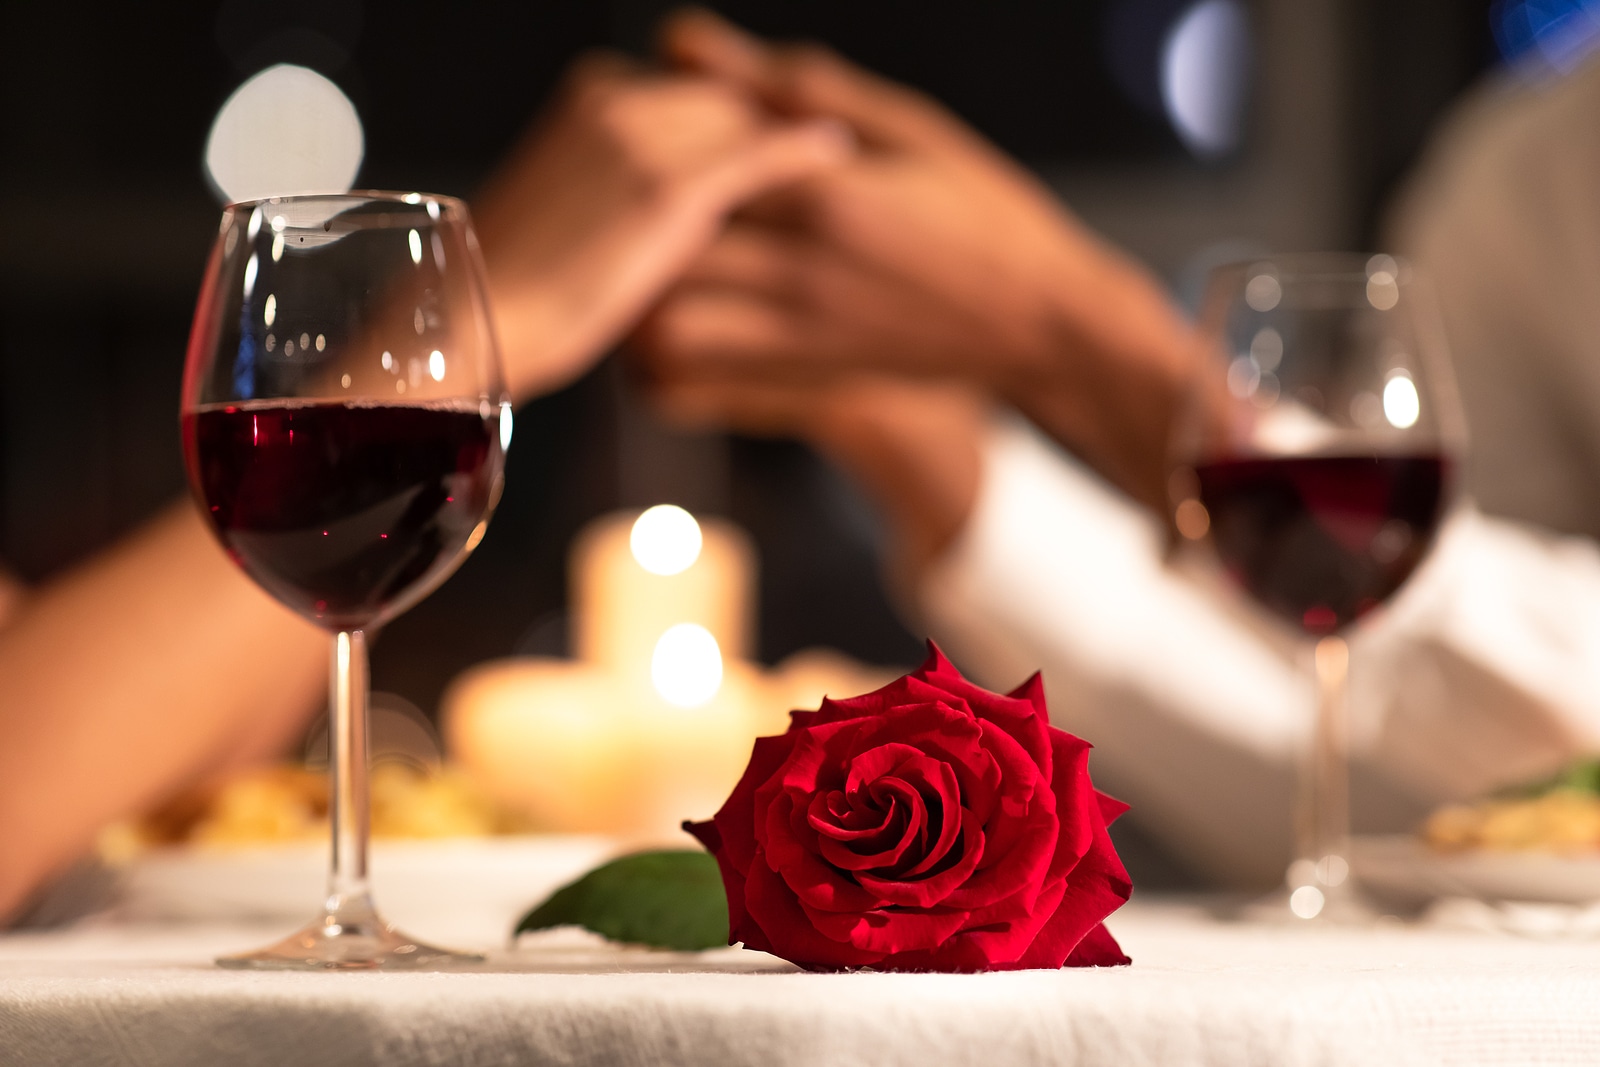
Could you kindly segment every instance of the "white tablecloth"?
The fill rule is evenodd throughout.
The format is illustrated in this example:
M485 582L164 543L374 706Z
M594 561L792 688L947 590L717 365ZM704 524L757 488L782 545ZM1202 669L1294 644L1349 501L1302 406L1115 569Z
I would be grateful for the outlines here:
M817 1064L928 1067L939 1064L1186 1064L1249 1065L1568 1064L1600 1062L1600 943L1541 940L1432 928L1313 929L1218 922L1197 908L1144 902L1127 907L1111 924L1135 962L1131 968L975 975L805 974L767 956L732 949L690 956L608 946L575 931L555 931L526 941L474 973L390 974L243 973L216 969L209 959L284 931L222 926L161 927L92 923L67 931L0 935L0 1065L353 1063L412 1064Z

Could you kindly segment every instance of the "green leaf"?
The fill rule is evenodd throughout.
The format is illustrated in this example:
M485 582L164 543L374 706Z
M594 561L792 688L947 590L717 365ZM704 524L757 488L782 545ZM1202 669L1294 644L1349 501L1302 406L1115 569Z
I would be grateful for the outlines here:
M526 915L516 927L516 934L563 925L579 925L614 941L678 950L699 950L727 945L729 922L725 893L716 860L705 851L673 850L634 853L609 862L560 889Z
M1585 758L1572 763L1553 776L1502 790L1498 795L1510 798L1534 798L1559 790L1572 790L1600 795L1600 758Z

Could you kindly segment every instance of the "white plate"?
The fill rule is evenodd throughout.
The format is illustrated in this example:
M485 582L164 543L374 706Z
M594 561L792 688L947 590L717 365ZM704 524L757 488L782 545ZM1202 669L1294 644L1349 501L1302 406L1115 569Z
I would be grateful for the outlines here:
M611 837L578 835L534 835L521 837L375 841L370 861L373 892L383 915L414 936L472 947L504 945L520 915L561 886L632 846ZM166 921L271 920L290 926L312 919L326 888L328 845L308 842L281 845L215 849L176 847L146 852L120 872L117 912L131 919Z
M1550 852L1476 850L1453 853L1439 853L1411 835L1376 835L1355 838L1351 852L1356 879L1380 894L1419 904L1442 897L1468 897L1491 901L1518 901L1569 904L1588 904L1600 901L1600 854L1567 854Z

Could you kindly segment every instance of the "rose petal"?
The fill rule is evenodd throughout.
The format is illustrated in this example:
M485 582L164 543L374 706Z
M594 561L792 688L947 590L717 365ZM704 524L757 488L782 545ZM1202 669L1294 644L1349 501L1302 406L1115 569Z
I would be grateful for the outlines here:
M834 790L825 795L820 794L812 798L807 814L807 821L819 836L841 842L874 844L883 838L897 839L902 832L898 823L906 818L904 807L896 804L880 809L852 804L842 790Z
M1032 705L1036 715L1045 725L1049 725L1049 715L1041 672L1037 671L1007 695L1014 699L1025 700Z
M791 832L790 819L797 795L786 792L775 795L767 805L765 829L760 839L767 866L782 879L797 898L814 908L828 911L861 912L877 906L879 902L875 895L861 888L852 877L824 861L818 853L802 845Z
M948 763L955 772L960 789L960 803L978 813L980 820L988 821L994 795L1001 785L1001 772L983 745L982 723L946 703L933 703L896 706L874 720L864 720L856 742L863 748L890 741L908 744L935 759Z
M746 911L754 925L758 926L765 944L761 948L804 967L823 969L870 965L882 958L883 953L864 950L853 944L848 937L836 940L826 936L812 917L814 913L804 909L786 883L765 863L755 863L750 870L745 889ZM755 947L747 937L745 944Z
M1092 844L1067 878L1065 894L1060 905L1041 930L1038 937L1018 962L1019 967L1059 967L1089 932L1130 898L1132 885L1111 841L1096 806L1091 810Z
M1131 959L1121 950L1120 946L1102 923L1097 925L1089 931L1069 955L1063 966L1084 967L1118 966L1131 964Z
M928 951L893 956L881 961L880 966L893 969L959 972L1012 969L1017 958L1026 951L1057 906L1066 888L1063 883L1046 886L1036 897L1042 905L1038 912L1021 912L1015 919L983 922L980 913L970 913L963 929Z
M845 719L875 716L895 705L913 702L908 693L908 677L902 676L877 690L859 696L842 699L824 698L816 712L791 712L791 720L794 725L814 726Z
M1104 821L1108 826L1128 810L1130 806L1126 803L1096 790L1095 794L1098 806Z
M879 896L884 903L906 907L927 908L944 902L969 878L984 854L984 834L971 812L962 809L961 846L953 864L937 873L915 878L861 871L856 873L856 880L862 888Z
M1004 696L979 687L960 674L931 640L928 660L909 677L922 681L954 697L962 698L976 717L993 722L1013 736L1034 759L1048 781L1052 775L1052 751L1046 735L1049 716L1040 714L1038 708L1032 700L1017 696Z
M1056 775L1052 785L1056 800L1061 839L1047 877L1064 877L1089 849L1095 825L1105 826L1096 793L1092 786L1088 769L1090 745L1062 730L1051 728L1051 741L1057 752L1055 761Z
M898 832L891 838L886 835L877 851L864 851L860 843L847 844L832 837L825 827L816 826L820 854L828 862L846 871L858 871L896 864L926 836L928 815L922 797L905 783L894 783L903 795L891 803L897 817L895 821Z
M892 872L895 880L906 879L932 871L945 861L963 828L964 820L975 828L982 826L971 811L962 807L960 791L955 771L949 764L920 755L917 759L907 761L895 770L901 780L922 788L916 790L927 806L929 829L937 835L932 841L920 840L921 858L905 857L914 860L909 867Z
M991 724L985 724L984 743L1002 773L1002 784L995 814L985 823L986 849L984 860L970 881L950 896L949 905L973 910L1023 892L1028 909L1032 907L1032 899L1044 885L1057 845L1059 829L1056 798L1021 745L1009 734Z
M871 954L880 960L887 954L930 949L944 942L966 922L966 912L941 908L907 910L874 909L855 915L845 915L806 908L802 901L801 906L808 918L815 923L817 932L833 943L844 942L859 951Z
M746 871L752 861L754 851L755 805L755 791L781 767L795 744L796 739L792 734L756 738L750 761L728 799L712 819L729 862L735 870ZM721 854L714 849L713 853L721 860Z

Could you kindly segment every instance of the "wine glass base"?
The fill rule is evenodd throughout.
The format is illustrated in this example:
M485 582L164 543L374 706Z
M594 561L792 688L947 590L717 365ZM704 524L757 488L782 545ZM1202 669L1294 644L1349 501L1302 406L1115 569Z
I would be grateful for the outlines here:
M218 966L233 969L304 970L440 970L483 962L484 955L432 946L398 931L369 907L356 916L329 913L281 941L260 950L216 958Z

